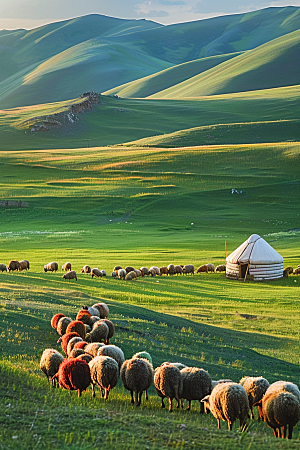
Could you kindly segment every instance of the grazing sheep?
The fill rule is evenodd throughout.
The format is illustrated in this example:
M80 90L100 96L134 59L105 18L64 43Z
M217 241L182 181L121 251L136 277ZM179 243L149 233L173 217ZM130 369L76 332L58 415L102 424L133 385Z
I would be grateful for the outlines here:
M126 281L129 281L137 278L137 275L135 271L132 271L128 273L127 274L125 278Z
M66 331L66 333L77 332L82 339L84 340L86 337L86 330L85 326L82 321L76 320L72 320L68 325Z
M58 320L56 330L59 335L61 336L65 334L68 326L72 321L72 319L68 317L62 317Z
M73 346L73 348L68 355L69 358L77 358L77 357L82 355L86 355L85 351L83 349L79 348L74 348ZM89 354L88 356L90 356Z
M1 262L0 267L1 272L2 272L6 271L6 273L8 269L7 268L6 264L2 263Z
M58 339L57 343L61 343L61 346L65 354L67 355L67 347L68 343L72 338L76 337L80 337L78 333L74 332L70 333L65 334Z
M76 320L78 320L84 323L85 324L90 325L91 314L88 310L87 307L81 307L81 310L77 313Z
M183 381L181 373L179 369L172 364L164 363L155 370L154 379L154 384L156 391L158 395L162 400L161 408L165 408L164 399L166 396L169 400L169 411L172 411L172 402L174 397L177 402L176 408L179 408L179 400L182 394L183 385Z
M108 305L102 302L101 302L94 304L92 307L97 309L99 312L100 318L103 319L107 318L109 315L109 309Z
M149 361L145 359L138 359L133 359L125 360L121 367L120 374L121 379L126 390L129 390L131 395L131 403L137 406L141 406L141 400L143 391L147 391L151 385L153 378L153 368Z
M51 324L52 328L57 329L58 322L61 318L65 317L65 315L61 313L58 313L53 316L51 320Z
M63 355L54 349L50 348L46 349L45 349L41 357L40 362L40 368L43 373L47 376L48 381L58 372L60 364L64 361L64 359ZM55 387L55 380L52 381L52 386Z
M206 264L206 265L208 269L208 272L214 273L215 272L215 268L214 264L210 263Z
M142 276L142 272L138 269L134 269L135 274L136 272L137 277L141 277Z
M293 268L292 266L287 266L284 270L284 271L288 271L289 274L293 274L294 269Z
M168 275L174 275L175 271L175 266L173 264L169 264L167 267L168 271Z
M300 393L299 389L297 385L291 382L284 381L280 380L281 381L277 381L270 385L268 389L268 392L275 390L279 389L278 388L291 393L296 397L300 405Z
M132 271L134 271L134 267L130 266L129 266L125 267L125 269L127 274Z
M226 272L226 265L218 265L216 268L216 272Z
M101 270L102 276L102 277L106 277L107 275L106 271L103 269Z
M259 407L260 418L265 421L270 428L272 428L275 437L281 437L281 426L283 429L283 433L282 437L285 438L292 439L293 428L300 419L300 404L298 398L292 393L284 389L283 385L275 387L272 384L261 400L253 405ZM288 428L288 434L286 433Z
M183 274L183 267L182 269L181 265L175 265L174 268L174 275L175 273L178 277L178 274L181 275Z
M124 354L121 348L117 346L113 345L105 345L100 347L97 354L100 356L108 356L112 358L117 362L119 369L120 369L125 360Z
M288 278L289 274L289 268L287 268L283 270L283 276L284 278Z
M77 282L77 276L76 271L72 270L73 271L70 271L64 274L62 278L70 281L71 279L75 279Z
M253 406L256 403L260 401L270 385L269 384L269 383L265 378L261 377L245 377L240 380L240 384L244 387L247 393L248 397L249 405L251 413L251 419L254 419Z
M142 272L142 276L148 276L150 275L149 270L147 267L141 267L140 270Z
M98 309L92 306L93 307L89 307L87 308L89 312L91 315L92 316L96 316L100 318L100 313Z
M161 276L162 275L168 275L168 268L167 266L163 266L159 268Z
M86 361L75 358L68 358L60 364L58 372L52 377L52 380L58 380L59 386L70 391L73 390L77 390L79 398L83 390L84 392L91 383L90 370L89 365Z
M182 270L183 272L183 274L193 274L194 276L195 268L193 264L188 264L184 266Z
M96 357L98 355L98 351L100 347L104 346L105 344L98 342L92 342L87 344L84 349L86 353L92 356L92 357Z
M107 401L109 394L110 390L114 388L117 384L119 375L119 368L117 362L112 358L108 356L97 356L91 360L89 364L91 376L92 392L92 396L95 397L95 385L98 385L101 391L102 396Z
M81 269L81 273L89 273L87 274L91 273L91 267L88 265L84 265Z
M297 267L293 272L293 274L297 275L300 274L300 267Z
M102 277L102 273L101 270L100 270L97 268L93 268L91 271L92 278L95 277L97 278Z
M118 265L114 267L113 271L116 272L120 269L122 269L122 266Z
M104 322L108 327L109 331L106 342L104 342L108 345L110 343L110 339L114 336L115 330L115 328L114 323L107 319L101 319L102 324Z
M151 268L150 266L149 272L150 272L152 276L158 275L158 276L162 275L160 273L160 269L156 266L152 266Z
M84 350L87 345L87 342L82 340L77 342L76 342L73 348L74 349L80 349Z
M92 356L86 353L85 353L83 354L82 354L78 356L77 355L77 359L86 361L89 365L89 363L93 358Z
M118 277L117 276L117 272L116 271L112 271L111 276L114 278Z
M66 271L67 272L72 270L71 268L71 264L70 262L66 262L66 263L62 265L62 271Z
M119 269L118 272L118 278L121 279L125 280L125 278L127 274L125 269Z
M29 261L27 260L23 260L19 262L19 271L28 270L29 270L30 266Z
M200 273L203 272L208 273L208 268L206 264L205 265L201 265L197 270L196 273Z
M58 263L56 262L51 262L45 265L44 266L44 272L48 272L48 271L52 272L56 272L58 269Z
M86 335L86 341L91 343L96 342L101 342L105 343L107 340L109 332L109 329L106 323L101 321L99 321L94 324L92 331Z
M9 273L11 271L16 271L14 270L18 271L19 269L20 264L19 261L15 260L11 260L9 263L8 268Z
M243 386L239 384L231 382L220 383L212 390L211 394L201 399L205 406L205 411L207 414L210 410L218 422L218 429L220 429L220 421L223 420L228 422L228 428L230 432L234 422L239 418L241 430L245 425L248 416L249 406L247 393Z
M101 320L100 317L95 315L96 316L91 316L90 321L90 325L91 329L92 329L95 323Z
M188 400L189 404L187 410L190 410L192 400L198 400L200 403L200 413L203 414L204 412L204 404L200 401L207 395L211 394L212 388L212 380L208 372L202 369L195 367L187 367L180 370L182 376L183 382L183 387L182 391L181 398Z
M73 349L75 344L80 342L84 342L82 338L77 336L75 336L68 340L67 349L67 356L70 357L70 354Z

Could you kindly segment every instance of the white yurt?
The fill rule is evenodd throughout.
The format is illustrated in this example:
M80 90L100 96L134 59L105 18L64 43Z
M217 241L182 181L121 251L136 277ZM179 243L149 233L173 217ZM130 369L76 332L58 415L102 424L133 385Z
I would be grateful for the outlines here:
M256 281L271 280L277 279L283 277L283 257L261 237L257 234L253 234L233 252L226 258L226 277L229 278L241 280L251 279Z

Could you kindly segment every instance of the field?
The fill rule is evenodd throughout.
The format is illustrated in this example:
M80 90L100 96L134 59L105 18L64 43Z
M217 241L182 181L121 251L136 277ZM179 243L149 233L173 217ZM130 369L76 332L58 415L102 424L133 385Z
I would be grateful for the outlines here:
M29 259L31 267L28 273L1 273L1 336L1 382L0 443L2 448L23 449L40 448L65 449L106 447L157 449L162 447L231 449L248 448L299 448L300 424L295 427L292 441L275 440L271 431L264 423L252 422L247 433L240 433L237 423L231 433L223 422L220 432L212 416L199 416L200 405L195 403L190 412L161 410L159 399L152 387L148 404L143 400L141 409L131 407L128 394L119 383L105 404L97 390L96 399L92 399L90 389L78 399L76 394L50 388L39 368L39 360L44 347L58 348L56 332L50 326L51 317L58 311L73 317L82 304L91 305L102 299L109 305L111 318L117 327L113 343L121 346L127 358L137 351L145 349L151 353L155 367L168 359L206 368L214 379L230 378L237 382L244 375L263 375L270 381L285 379L299 384L299 277L293 276L270 283L236 282L226 279L224 274L202 274L193 276L149 278L126 283L112 278L110 274L115 264L140 266L193 263L197 266L205 262L224 263L224 241L230 253L252 233L261 234L284 258L284 264L295 266L300 262L299 229L299 142L277 144L227 145L181 148L110 147L44 151L1 151L0 156L3 169L0 176L2 199L27 201L29 208L1 208L0 261L7 263L11 259ZM43 272L43 265L53 259L62 264L69 259L77 273L85 263L107 270L108 277L96 280L80 274L77 282L64 282L61 272L53 274ZM231 188L237 188L242 194L231 195Z

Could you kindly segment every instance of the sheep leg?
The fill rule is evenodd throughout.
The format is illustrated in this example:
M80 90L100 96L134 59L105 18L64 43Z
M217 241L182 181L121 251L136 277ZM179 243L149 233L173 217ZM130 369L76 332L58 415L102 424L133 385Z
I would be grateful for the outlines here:
M165 408L164 399L163 397L161 400L162 405L161 403L161 407L164 408Z
M135 401L134 402L133 391L130 391L131 397L131 404L134 405Z
M92 384L92 397L95 397L95 386L96 385Z
M104 398L105 394L105 392L103 388L101 386L101 397Z
M109 389L105 389L105 394L104 399L107 400L109 395Z
M292 439L293 427L293 425L292 424L288 424L288 434L287 438L290 439Z
M142 397L143 391L142 391L137 394L138 398L138 402L137 406L140 406L141 404Z
M232 422L228 422L228 427L229 431L232 431L232 426L233 426Z
M220 419L217 419L218 427L219 430L220 428L220 423L221 423Z
M186 411L190 411L191 407L191 400L188 400L188 408L187 406Z
M286 426L283 426L282 429L283 433L282 431L282 438L286 439L284 438L286 438L286 433L287 429L286 431Z
M255 417L254 418L254 413L252 407L250 408L251 410L251 419L255 420L254 419Z
M136 406L140 406L139 401L139 395L138 391L135 391L135 400Z
M81 390L79 389L77 389L78 395L79 398L81 395Z
M203 414L204 414L204 403L200 401L200 413Z
M148 394L146 389L145 391L145 398L147 402L148 400Z
M169 397L169 411L172 412L172 398Z

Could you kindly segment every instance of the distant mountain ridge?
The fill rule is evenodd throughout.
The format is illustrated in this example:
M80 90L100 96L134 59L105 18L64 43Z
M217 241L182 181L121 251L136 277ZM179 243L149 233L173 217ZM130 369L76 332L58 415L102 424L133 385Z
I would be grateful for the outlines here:
M237 57L242 61L248 51L300 29L300 7L267 8L249 13L226 16L186 23L165 26L155 22L144 20L129 20L97 15L89 15L65 21L53 23L31 30L0 31L0 108L6 108L65 100L75 97L86 91L107 92L120 86L161 72L169 69L168 75L175 78L169 80L168 85L160 78L163 85L162 89L168 89L193 77L201 77L201 73L211 69L213 75L222 67L229 67ZM212 64L210 69L204 68L203 59L218 55L220 64ZM297 75L292 75L291 83L286 75L283 85L297 84ZM201 59L176 70L170 70L175 66ZM242 55L229 58L225 55L246 52ZM247 89L246 81L237 89ZM294 45L295 52L289 57L296 57L298 48ZM155 95L158 91L154 89L146 95ZM213 88L211 93L224 91ZM187 69L187 74L182 73L182 69Z

